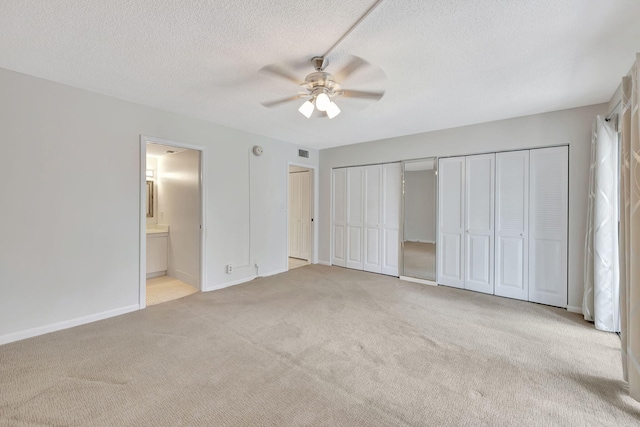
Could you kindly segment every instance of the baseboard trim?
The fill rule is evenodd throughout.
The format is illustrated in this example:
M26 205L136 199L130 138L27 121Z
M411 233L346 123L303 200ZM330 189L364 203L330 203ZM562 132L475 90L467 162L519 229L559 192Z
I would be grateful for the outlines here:
M432 286L438 286L438 284L434 281L416 278L405 276L398 277L402 280L410 282L422 284Z
M172 276L181 281L188 284L193 287L195 288L199 288L199 281L197 277L189 274L180 270L176 269L176 270L168 272L169 276Z
M582 308L581 307L571 306L567 306L566 308L568 312L576 313L579 314L583 314Z
M280 270L275 270L271 272L261 274L257 277L267 277L283 273L289 271L288 269L278 269Z
M319 259L318 264L322 265L331 266L331 263L327 261L321 260L320 261Z
M160 272L147 273L146 278L149 279L164 276L167 274L167 271L158 271Z
M0 336L0 345L22 340L74 327L117 316L139 310L140 306L137 304L81 317L60 322L13 333L7 334Z

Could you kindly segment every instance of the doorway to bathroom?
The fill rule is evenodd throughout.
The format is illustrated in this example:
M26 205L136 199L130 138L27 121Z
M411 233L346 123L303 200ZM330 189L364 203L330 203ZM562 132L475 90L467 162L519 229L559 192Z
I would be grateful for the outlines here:
M202 290L204 281L204 232L203 173L204 148L158 138L141 136L141 171L140 294L139 303L141 308L181 298Z
M288 164L288 207L287 212L288 270L312 264L314 228L314 169L303 166Z

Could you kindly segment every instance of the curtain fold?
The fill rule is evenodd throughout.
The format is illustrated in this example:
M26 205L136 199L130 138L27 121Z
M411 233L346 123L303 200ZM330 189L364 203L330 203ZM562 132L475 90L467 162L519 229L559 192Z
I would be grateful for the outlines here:
M621 135L620 200L620 280L621 336L622 362L624 379L629 382L629 395L640 402L640 121L638 108L640 69L640 54L637 53L635 62L629 75L622 79L622 112L620 117Z
M586 320L593 321L597 329L605 331L620 332L619 313L619 270L618 247L618 192L619 188L618 169L618 143L614 122L608 122L602 117L598 115L594 128L591 149L591 162L589 188L588 219L585 254L585 289L583 301L583 312Z

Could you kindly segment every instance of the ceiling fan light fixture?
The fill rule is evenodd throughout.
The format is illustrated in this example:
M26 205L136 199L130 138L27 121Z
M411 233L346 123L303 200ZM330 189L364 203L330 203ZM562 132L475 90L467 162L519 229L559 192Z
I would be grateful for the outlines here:
M333 102L330 102L330 103L326 110L327 115L329 119L331 119L337 116L341 111L337 104Z
M315 104L316 108L320 111L326 111L330 104L332 103L329 97L326 93L322 92L322 93L318 94L315 99Z
M298 110L301 114L303 114L306 118L310 118L314 110L314 104L308 100L302 104Z

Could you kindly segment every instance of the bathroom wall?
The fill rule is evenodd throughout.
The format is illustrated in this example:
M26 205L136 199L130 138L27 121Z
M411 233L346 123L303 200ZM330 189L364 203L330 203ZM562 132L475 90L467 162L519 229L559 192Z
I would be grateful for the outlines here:
M187 150L157 158L158 219L160 224L169 226L168 253L168 275L178 279L196 288L200 289L200 234L201 214L200 191L200 152L193 150Z

